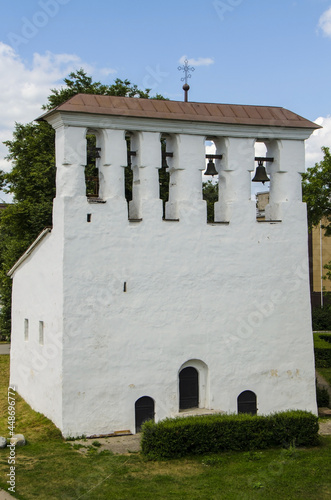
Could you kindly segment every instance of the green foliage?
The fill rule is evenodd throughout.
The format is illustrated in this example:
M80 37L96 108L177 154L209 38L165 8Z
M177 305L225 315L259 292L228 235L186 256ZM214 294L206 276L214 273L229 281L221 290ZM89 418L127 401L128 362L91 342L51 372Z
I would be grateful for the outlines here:
M331 305L327 305L322 308L318 307L313 308L312 313L312 326L314 331L316 331L331 330Z
M313 167L309 168L305 174L303 174L303 199L307 204L309 225L314 226L320 223L321 219L325 218L325 222L324 226L326 230L326 235L331 235L331 156L329 148L323 146L324 157L322 161Z
M64 79L65 86L60 89L51 89L52 94L48 98L48 102L42 109L49 110L61 104L75 95L79 93L101 95L108 95L126 97L130 97L149 98L150 89L141 90L136 85L132 85L130 81L126 79L124 80L117 78L112 85L105 85L98 82L93 82L91 77L86 75L85 70L81 69L75 72L70 73L68 77ZM157 94L156 99L164 99L161 95Z
M328 391L327 390L325 387L321 387L317 385L316 386L316 392L317 404L318 408L325 407L329 407L330 400Z
M318 334L319 333L314 333L314 346L315 360L315 364L317 368L331 368L331 344L322 338L326 336L326 334L322 335Z
M218 183L214 183L210 180L206 181L208 182L203 182L203 199L206 200L207 204L207 222L213 222L214 220L214 203L218 201Z
M268 448L278 446L288 446L294 442L300 446L307 446L317 444L318 422L317 417L310 413L303 411L288 411L267 416L252 416L247 414L231 415L220 414L205 416L200 416L171 419L166 419L158 423L148 421L143 424L143 433L141 445L143 453L149 458L153 459L166 458L177 458L189 455L195 455L209 453L216 453L231 450L239 451Z
M16 123L12 140L5 142L9 152L7 159L13 163L11 172L0 171L0 188L13 196L13 203L2 212L0 222L0 331L9 337L10 333L11 313L11 280L6 274L21 255L34 240L44 227L52 225L52 202L55 195L55 134L53 128L46 122L23 124ZM72 73L64 80L65 86L60 89L52 89L47 103L42 108L46 110L50 110L79 93L148 98L150 89L142 90L128 80L116 79L112 85L104 85L99 82L93 82L91 77L86 75L83 69ZM93 177L95 173L95 162L92 158L88 158L86 174ZM88 192L94 189L93 180L87 186ZM88 139L88 143L93 147L93 136ZM162 96L158 95L154 97L161 100Z

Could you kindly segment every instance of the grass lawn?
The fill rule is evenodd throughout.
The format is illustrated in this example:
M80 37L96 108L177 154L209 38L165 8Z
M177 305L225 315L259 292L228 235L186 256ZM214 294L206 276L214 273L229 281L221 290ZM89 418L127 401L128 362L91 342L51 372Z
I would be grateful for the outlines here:
M139 454L115 455L107 451L98 452L97 448L90 448L86 456L81 454L62 438L60 433L48 419L33 411L18 395L16 401L16 432L24 434L28 442L27 446L16 449L16 497L23 500L37 499L42 500L138 500L161 499L242 500L257 499L283 500L331 499L331 437L323 437L319 447L300 449L276 449L247 452L232 452L202 456L187 459L152 462L147 461ZM0 355L0 435L8 437L7 422L7 398L9 355ZM0 449L0 486L6 490L9 449Z

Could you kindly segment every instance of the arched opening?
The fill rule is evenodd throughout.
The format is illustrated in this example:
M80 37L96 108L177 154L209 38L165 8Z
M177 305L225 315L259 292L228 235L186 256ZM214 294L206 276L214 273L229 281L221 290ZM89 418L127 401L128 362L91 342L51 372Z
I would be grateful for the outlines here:
M125 137L127 148L127 165L124 169L125 194L125 196L128 206L128 214L129 212L129 204L131 200L132 202L132 189L133 181L132 160L132 156L133 156L135 152L131 151L131 134L126 132Z
M155 412L154 407L154 401L151 397L145 396L138 399L135 403L135 423L136 433L141 432L142 425L145 421L152 420L154 421L154 416Z
M255 182L251 182L251 199L256 201L256 216L259 221L265 219L265 206L269 203L270 181L266 180L266 181ZM261 141L255 141L255 158L265 158L267 155L267 148L265 143ZM265 174L267 174L267 169L266 171L267 163L265 162L260 162L256 160L255 163L255 168L251 175L252 179L256 178L257 168L262 166L265 170Z
M87 153L87 162L85 168L85 174L86 194L87 198L98 198L99 196L100 181L99 180L99 166L98 162L100 157L100 149L97 145L97 133L92 130L89 130L86 135Z
M206 162L206 169L202 175L202 190L203 198L207 204L207 222L211 223L215 221L214 211L215 205L219 200L219 164L220 158L217 158L218 154L216 145L213 139L208 137L205 142Z
M241 413L247 413L252 415L256 415L257 413L257 398L255 393L251 391L247 390L245 391L244 391L238 396L237 400L237 404L238 414Z
M193 367L189 366L181 370L179 374L179 409L182 410L199 407L199 375L198 370Z
M169 152L169 145L167 146L167 135L161 135L161 156L162 160L161 167L158 172L159 174L159 195L163 205L163 219L167 218L166 217L166 204L169 200L169 187L170 179L169 166L166 159L173 156L173 152Z

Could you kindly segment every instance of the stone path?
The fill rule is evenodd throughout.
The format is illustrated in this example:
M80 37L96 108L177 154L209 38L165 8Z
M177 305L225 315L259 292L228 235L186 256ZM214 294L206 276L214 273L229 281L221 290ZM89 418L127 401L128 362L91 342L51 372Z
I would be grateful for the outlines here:
M0 355L3 354L9 354L10 352L10 344L8 343L4 344L0 344ZM1 500L1 496L0 499Z
M4 490L1 490L0 488L0 500L12 500L10 499L16 500L15 497L14 497Z

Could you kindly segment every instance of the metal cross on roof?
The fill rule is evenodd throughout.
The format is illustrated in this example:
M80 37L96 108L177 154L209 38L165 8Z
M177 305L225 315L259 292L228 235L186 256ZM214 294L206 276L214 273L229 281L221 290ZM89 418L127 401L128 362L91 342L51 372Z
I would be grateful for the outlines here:
M184 60L184 64L183 66L179 66L178 69L180 71L184 71L184 77L180 80L185 82L183 86L184 94L184 101L187 102L188 100L188 91L190 87L189 86L187 82L188 78L191 78L191 76L190 72L192 72L196 69L192 66L189 66L188 64L188 60L186 59Z

